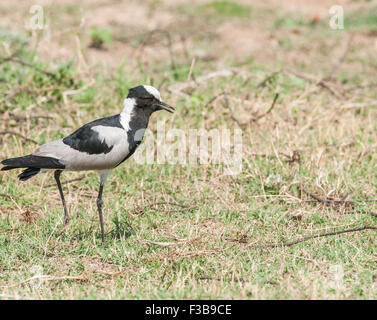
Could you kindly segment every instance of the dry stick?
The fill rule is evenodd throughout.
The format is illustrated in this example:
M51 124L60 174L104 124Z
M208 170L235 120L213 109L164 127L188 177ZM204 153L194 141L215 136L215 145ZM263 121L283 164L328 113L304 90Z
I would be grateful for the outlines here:
M363 103L345 103L344 109L362 108L373 106L377 106L377 100L372 101Z
M139 209L140 208L148 208L155 205L171 205L178 206L184 208L190 207L188 205L178 204L180 203L168 202L157 202L144 206L140 207L136 207Z
M53 118L49 116L33 116L21 117L14 115L10 115L9 119L0 119L2 121L12 121L10 120L20 121L32 119L43 119L52 120Z
M31 95L31 97L34 101L38 101L37 100L34 96L35 96L35 91L29 89L29 85L30 81L29 80L27 81L22 85L20 84L16 87L12 88L12 90L4 96L0 101L1 103L7 100L9 102L13 100L15 96L23 92L25 92ZM4 110L0 110L1 114L2 113L6 112Z
M346 92L360 89L362 89L376 87L377 85L377 83L370 83L372 84L359 85L355 85L346 87L345 90Z
M256 117L251 119L250 122L256 122L270 113L273 109L279 96L280 92L280 87L279 84L276 90L274 98L271 105L268 110L264 113ZM249 123L248 122L242 123L235 117L231 108L225 92L223 92L224 98L224 104L225 106L230 112L231 117L233 121L235 121L240 128L245 126Z
M13 299L17 300L21 299L21 297L17 295L2 294L1 292L0 297L0 298Z
M175 242L173 243L169 242L165 242L153 241L145 239L140 239L140 243L149 245L153 245L164 246L164 247L169 246L176 245L179 243Z
M17 132L11 131L2 131L1 130L0 135L4 135L8 134L15 135L20 137L26 141L28 141L38 145L39 143L36 141L28 138Z
M179 82L171 85L167 87L168 91L173 92L180 93L184 90L190 89L195 87L204 82L221 77L230 77L240 73L243 72L241 69L235 68L230 68L226 69L222 69L217 71L211 72L205 75L198 77L194 80L183 82Z
M232 120L235 121L240 128L244 125L246 124L239 123L241 122L235 117L231 108L229 104L229 102L227 96L225 92L223 92L225 106L228 110L229 109Z
M250 281L243 278L238 278L222 279L218 277L206 276L201 276L196 279L201 280L211 280L222 281L226 281L233 282L231 281L238 282L248 282Z
M303 188L301 186L301 190L308 195L317 201L324 204L330 206L328 205L333 205L335 202L335 200L325 199L323 199L309 192ZM342 200L336 200L337 203L343 203L346 201Z
M349 203L351 204L363 202L377 202L377 199L371 199L349 200L340 200L332 199L328 199L323 201L327 201L335 203ZM316 200L299 200L302 202L318 202L317 198Z
M377 227L371 226L364 226L364 227L348 229L340 231L324 233L319 234L310 236L307 236L290 242L273 244L259 245L248 245L248 247L261 248L268 248L285 247L289 247L296 244L312 239L317 238L329 236L338 235L340 234L354 232L366 230L377 230Z
M204 109L205 109L213 102L219 97L225 94L225 92L222 92L214 96L205 104Z
M346 101L345 100L344 96L343 96L336 90L330 86L328 85L327 81L324 80L326 79L321 79L318 85L326 89L331 93L338 99L342 102Z
M326 89L338 99L343 102L344 101L344 97L337 91L328 85L325 79L317 79L313 77L308 76L303 74L298 73L295 71L287 69L284 70L284 71L289 74L294 75L295 77L303 79L311 83Z
M165 75L158 85L157 88L160 92L163 85L168 79L166 75Z
M351 204L359 202L376 202L377 200L370 199L365 200L355 201L346 200L349 194L347 194L341 199L340 200L326 199L321 198L309 192L303 188L301 187L302 191L307 194L314 199L316 199L314 201L306 200L301 200L304 202L319 202L327 206L334 207L336 208L336 204L343 204L343 205L347 204ZM373 212L367 211L360 211L360 213L367 213L371 215L372 216L377 217L377 214Z
M7 62L14 58L14 57L20 53L20 49L19 51L17 51L12 54L8 57L3 58L0 60L0 64L5 63L3 62Z
M128 272L128 269L126 268L119 271L115 272L109 272L101 270L96 270L93 272L109 276L113 278L116 277L123 275L127 270Z
M18 51L10 56L2 59L0 60L0 64L4 63L5 62L12 62L20 64L23 66L25 66L33 69L48 76L52 77L56 79L56 75L52 73L41 69L31 64L27 63L22 60L22 58L17 58L14 56L18 55Z
M191 76L193 72L193 69L195 65L196 60L194 56L193 58L190 66L190 69L188 75L187 81L190 81L191 80Z
M151 31L150 31L147 36L144 40L139 48L140 52L139 55L141 55L144 49L144 48L150 40L153 35L153 34L160 33L166 36L166 37L168 41L168 49L170 58L171 68L174 73L176 72L176 68L173 56L172 46L172 42L170 33L166 30L160 29L156 29Z
M259 120L264 117L271 112L275 105L278 98L280 94L280 85L278 85L276 91L275 90L275 95L272 103L270 107L264 114L260 115L253 119L251 121L255 122Z
M20 282L12 285L6 286L0 286L4 288L16 287L27 283L33 280L37 279L41 279L46 281L69 280L84 281L88 281L88 277L87 276L83 274L84 275L74 276L63 276L57 277L45 275L37 275Z
M198 206L193 206L183 205L178 203L168 202L157 202L148 205L142 206L137 207L133 209L133 212L141 212L145 209L150 208L154 206L165 205L169 205L181 207L183 210L171 210L168 212L178 212L185 211L198 208Z
M368 211L364 211L363 210L359 211L352 211L347 213L357 213L368 214L374 217L377 217L377 213Z
M182 208L183 209L168 210L165 212L170 213L181 212L188 211L193 209L197 209L199 207L195 206L190 206L192 207Z
M11 198L11 196L6 194L0 193L0 196Z
M255 86L256 87L252 89L251 92L252 93L256 91L261 87L262 87L279 73L282 71L280 70L278 70L270 74L266 77L260 82Z

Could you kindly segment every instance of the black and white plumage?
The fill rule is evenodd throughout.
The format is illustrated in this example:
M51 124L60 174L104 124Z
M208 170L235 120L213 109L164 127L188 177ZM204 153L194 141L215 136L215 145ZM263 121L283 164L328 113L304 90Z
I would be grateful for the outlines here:
M127 97L124 101L122 112L117 115L96 120L86 124L65 138L41 145L34 153L21 157L7 159L0 162L5 166L0 170L10 170L20 168L26 168L18 177L22 182L41 172L48 170L55 170L54 175L64 208L64 220L63 231L69 222L69 217L60 181L60 175L63 170L77 171L88 170L97 170L100 175L100 186L97 203L101 227L102 240L104 244L104 233L102 211L102 194L104 184L110 171L119 165L133 154L142 140L151 115L154 111L163 110L173 112L174 108L163 102L158 90L151 86L144 85L130 89Z

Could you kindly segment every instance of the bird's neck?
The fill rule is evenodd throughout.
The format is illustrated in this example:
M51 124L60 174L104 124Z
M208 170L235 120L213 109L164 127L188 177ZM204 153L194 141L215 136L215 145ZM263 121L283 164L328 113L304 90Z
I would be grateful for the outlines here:
M136 102L135 99L130 98L126 98L123 103L123 109L120 115L120 120L121 124L126 131L129 131L130 129L131 120L134 115L136 106Z
M136 100L133 98L125 98L123 105L123 110L120 115L120 121L123 127L127 131L136 131L140 129L145 129L148 125L150 114L146 114L147 110L145 110L136 106Z

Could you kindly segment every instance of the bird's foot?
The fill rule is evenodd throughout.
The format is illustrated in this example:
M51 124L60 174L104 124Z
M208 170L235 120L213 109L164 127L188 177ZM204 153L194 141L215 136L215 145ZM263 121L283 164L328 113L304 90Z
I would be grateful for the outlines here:
M65 231L68 227L70 224L70 219L68 218L69 219L65 219L64 222L63 226L61 228L59 233L61 234L65 232Z

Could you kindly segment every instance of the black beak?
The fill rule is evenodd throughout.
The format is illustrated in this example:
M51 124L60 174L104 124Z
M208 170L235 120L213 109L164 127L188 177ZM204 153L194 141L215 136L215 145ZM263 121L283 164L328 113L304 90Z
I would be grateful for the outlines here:
M156 110L165 110L171 113L172 113L175 111L175 107L174 109L172 106L170 106L167 104L161 101L158 104L158 109Z

